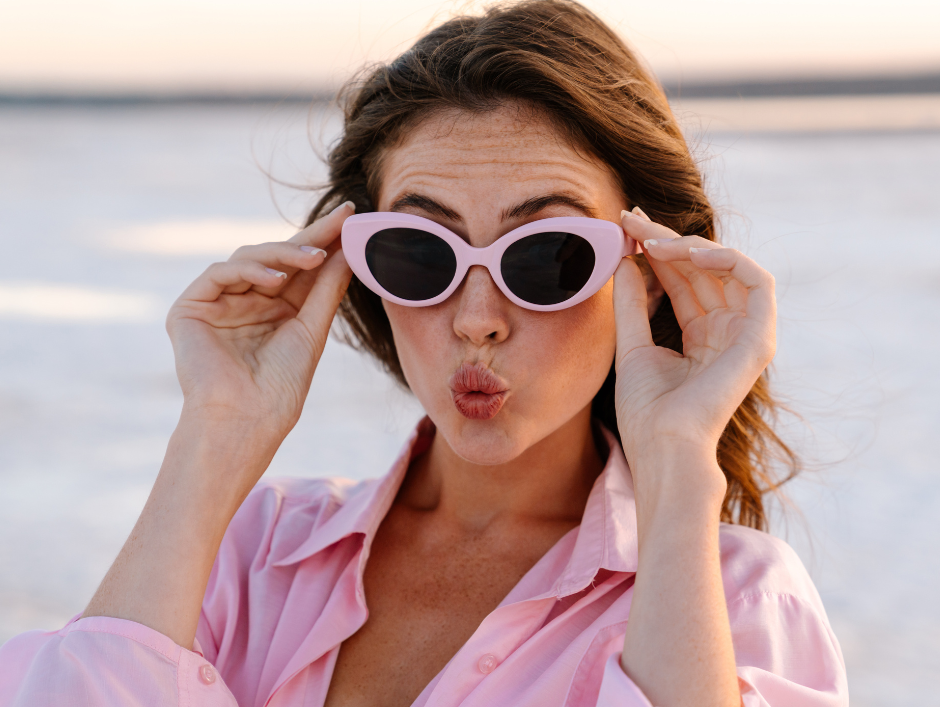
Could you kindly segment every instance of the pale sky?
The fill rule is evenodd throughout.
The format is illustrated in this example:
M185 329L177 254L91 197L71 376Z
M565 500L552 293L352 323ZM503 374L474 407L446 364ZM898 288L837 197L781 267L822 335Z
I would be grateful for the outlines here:
M389 59L403 49L425 28L463 8L479 7L480 2L430 2L423 0L103 0L0 0L0 90L21 88L58 89L248 88L295 89L337 84L365 61ZM768 0L589 0L585 3L620 31L664 78L737 77L891 72L910 70L940 70L940 0L792 0L772 2Z

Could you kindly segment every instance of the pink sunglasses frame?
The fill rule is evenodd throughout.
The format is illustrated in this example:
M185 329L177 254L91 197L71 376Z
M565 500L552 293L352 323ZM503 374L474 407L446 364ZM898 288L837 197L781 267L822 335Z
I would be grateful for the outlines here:
M347 261L355 274L364 285L387 301L410 307L432 306L445 300L461 285L471 265L480 265L487 268L495 284L510 301L519 306L530 310L548 312L569 308L587 299L601 289L613 275L621 259L638 251L635 241L625 235L621 226L613 222L585 217L557 217L533 221L511 231L487 247L477 248L470 245L459 236L438 223L422 217L398 212L371 212L347 217L342 228L342 248ZM516 296L503 281L499 266L503 254L510 245L530 235L552 231L560 231L575 234L589 242L595 253L595 264L593 272L583 288L568 300L553 305L540 305L527 302ZM441 294L431 299L418 301L401 299L388 292L376 281L369 268L365 257L366 243L376 233L387 228L412 228L430 232L448 243L455 252L457 263L454 279Z

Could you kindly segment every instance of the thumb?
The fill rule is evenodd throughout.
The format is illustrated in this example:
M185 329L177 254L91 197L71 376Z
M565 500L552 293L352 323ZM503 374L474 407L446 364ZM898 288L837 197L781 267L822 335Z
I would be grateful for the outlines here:
M325 345L334 316L350 282L352 273L341 249L336 249L321 267L315 281L298 313L296 318L308 331L314 343L317 357L321 354Z
M613 298L617 340L617 365L631 352L639 347L654 346L650 328L647 307L647 294L645 282L639 267L630 258L623 258L614 275Z

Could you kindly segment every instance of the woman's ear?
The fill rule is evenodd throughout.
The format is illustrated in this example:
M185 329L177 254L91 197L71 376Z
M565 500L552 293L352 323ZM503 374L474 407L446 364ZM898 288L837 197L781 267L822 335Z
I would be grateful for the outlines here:
M628 257L636 263L639 268L644 279L647 292L647 299L648 317L651 318L658 308L664 295L664 289L647 260L645 254L642 253Z

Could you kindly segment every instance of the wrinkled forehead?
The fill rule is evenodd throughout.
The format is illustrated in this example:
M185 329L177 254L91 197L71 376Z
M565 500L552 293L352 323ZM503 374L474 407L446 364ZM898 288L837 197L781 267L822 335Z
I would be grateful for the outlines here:
M450 110L430 115L408 130L398 143L386 149L378 167L378 209L385 210L403 194L412 192L447 193L451 200L476 202L502 196L515 199L523 193L546 191L580 191L587 198L600 181L607 190L613 177L607 166L570 142L549 120L534 110L509 105L484 112Z

